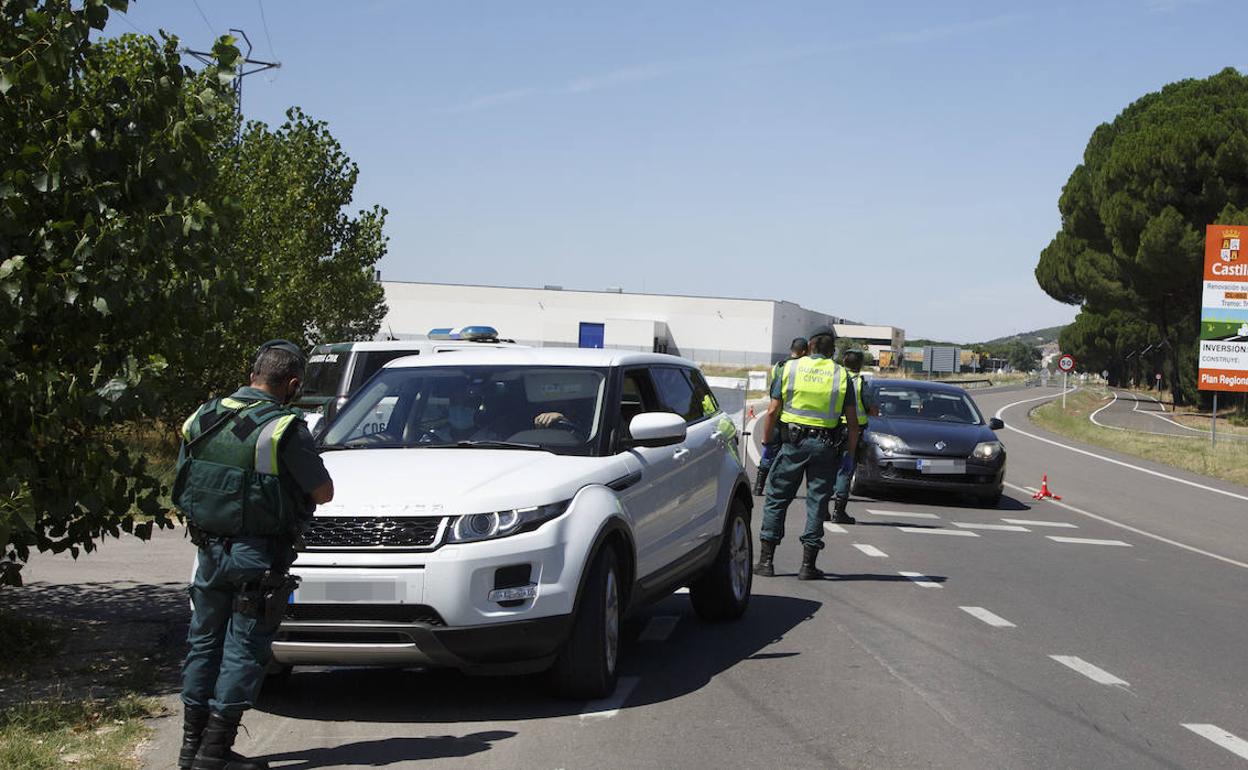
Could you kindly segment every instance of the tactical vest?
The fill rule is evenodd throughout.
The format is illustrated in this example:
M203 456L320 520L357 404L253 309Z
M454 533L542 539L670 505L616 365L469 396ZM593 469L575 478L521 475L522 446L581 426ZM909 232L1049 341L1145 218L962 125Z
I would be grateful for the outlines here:
M188 517L191 523L208 534L222 536L272 536L290 533L301 516L303 502L295 495L293 482L280 468L279 448L282 437L299 417L298 411L267 401L246 402L223 397L205 404L183 424L184 445L173 487L173 501Z
M857 420L859 427L865 427L868 423L868 419L869 415L863 400L863 388L865 380L862 374L857 374L849 376L855 387L855 401ZM846 416L842 414L841 423L846 425L847 421Z
M780 420L786 423L822 428L834 428L840 424L849 380L847 371L830 359L807 357L786 362L781 374L783 381L782 385L783 405Z

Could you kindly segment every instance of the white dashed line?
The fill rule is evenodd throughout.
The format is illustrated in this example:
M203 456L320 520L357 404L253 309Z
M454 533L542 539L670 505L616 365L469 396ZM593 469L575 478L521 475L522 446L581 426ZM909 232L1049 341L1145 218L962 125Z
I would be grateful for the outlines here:
M1050 540L1061 543L1065 543L1109 546L1132 547L1131 544L1118 540L1068 537L1054 536L1045 536Z
M824 523L824 530L830 534L846 534L847 530L840 525L829 523Z
M986 524L959 522L951 522L955 526L963 529L978 530L998 531L1021 532L1031 532L1026 527L1012 524Z
M678 588L674 593L678 595L685 595L689 594L689 589L686 585L685 587Z
M941 588L940 584L930 579L930 577L922 573L914 572L900 571L898 574L911 580L916 585L929 588Z
M1001 521L1016 525L1043 527L1068 528L1079 528L1074 524L1065 522L1004 518Z
M1092 664L1076 656L1050 655L1050 658L1058 662L1100 684L1111 685L1129 686L1129 683Z
M959 608L974 617L991 626L1001 628L1015 628L1015 624L984 608L973 606L962 606Z
M887 554L878 548L872 545L855 543L853 546L860 551L868 556L880 558L887 558Z
M865 512L876 516L906 518L931 519L940 519L939 515L925 512L914 512L894 511L869 509Z
M956 530L933 528L911 527L896 527L899 531L911 533L930 534L946 535L968 537L979 537L978 533L964 530Z
M587 702L579 717L583 721L606 719L616 716L622 708L625 701L639 682L639 677L620 677L615 690L609 697L600 700Z
M1212 724L1189 723L1182 726L1244 759L1248 759L1248 742L1217 726Z
M662 641L667 639L675 629L680 620L680 616L672 616L665 615L652 617L638 637L638 641L643 642Z

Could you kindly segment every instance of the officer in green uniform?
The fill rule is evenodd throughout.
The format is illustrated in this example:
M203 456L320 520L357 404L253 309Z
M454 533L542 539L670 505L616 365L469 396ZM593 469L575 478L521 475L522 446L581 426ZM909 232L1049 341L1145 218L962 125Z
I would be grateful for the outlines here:
M191 647L183 667L184 738L178 765L181 770L264 770L269 765L234 754L232 748L243 712L254 704L271 657L270 647L296 581L289 576L295 542L316 507L333 499L333 486L299 411L288 406L300 388L305 362L302 352L292 343L277 339L259 347L249 383L228 397L207 401L185 423L172 499L185 514L192 540L198 547L198 565L190 591L194 608L188 638Z
M771 390L771 402L764 421L764 434L769 434L778 419L788 429L782 447L769 473L761 532L760 559L754 570L759 576L774 576L774 550L783 537L786 512L805 476L807 512L805 529L800 539L803 545L803 561L797 577L801 580L821 579L824 575L816 566L817 555L823 546L823 513L827 510L837 474L844 458L852 457L858 442L858 422L855 408L856 396L848 372L833 360L836 336L833 328L824 326L810 334L811 356L787 362ZM842 414L848 418L847 424L842 424Z
M763 442L763 450L757 467L753 493L762 496L765 492L765 486L768 473L782 442L778 424L771 433L765 434ZM789 358L778 361L771 370L770 380L773 385L780 377L784 366L788 361L805 357L809 351L809 341L803 337L796 337L791 342Z
M851 373L850 378L857 398L855 405L860 436L868 424L868 416L878 416L878 408L869 402L869 397L861 371L865 355L860 349L852 348L842 354L842 363ZM850 455L852 459L846 471L843 463L842 468L838 473L835 486L834 510L830 518L832 522L840 524L853 524L857 521L846 512L849 497L850 487L857 459L856 455ZM841 422L846 423L847 419L843 414Z

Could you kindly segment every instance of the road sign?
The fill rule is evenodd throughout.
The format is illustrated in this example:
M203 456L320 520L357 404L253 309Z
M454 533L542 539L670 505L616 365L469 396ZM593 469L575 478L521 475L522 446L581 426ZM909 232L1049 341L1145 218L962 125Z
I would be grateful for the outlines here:
M1102 378L1106 380L1108 380L1109 375L1109 371L1105 369L1102 373Z
M1155 376L1155 380L1160 381L1162 378L1162 374L1160 373L1156 373Z
M1070 373L1074 368L1076 363L1074 357L1069 354L1064 354L1059 357L1057 364L1057 368L1064 373Z
M1242 235L1248 233L1248 228L1217 224L1207 226L1202 293L1198 387L1203 390L1248 392L1248 250L1241 250Z

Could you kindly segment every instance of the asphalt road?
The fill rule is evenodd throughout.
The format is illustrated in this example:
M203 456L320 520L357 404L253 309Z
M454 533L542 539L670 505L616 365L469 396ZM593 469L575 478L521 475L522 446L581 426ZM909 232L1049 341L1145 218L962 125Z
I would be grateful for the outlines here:
M1172 415L1156 397L1118 390L1111 390L1112 398L1106 405L1095 411L1089 418L1096 424L1105 427L1149 434L1190 438L1209 439L1210 430L1185 425L1174 419ZM1219 440L1245 440L1248 436L1219 431Z
M724 626L701 623L679 593L660 602L628 626L620 688L603 703L569 703L548 699L534 679L472 679L450 672L298 669L284 689L266 693L237 748L281 767L667 768L671 767L1060 768L1243 767L1248 761L1248 677L1243 596L1248 595L1248 490L1045 435L1026 421L1026 410L1058 391L1033 389L975 394L984 411L1005 418L1010 488L998 511L964 506L959 499L927 496L851 503L859 525L829 529L821 566L835 574L819 583L796 581L803 502L793 504L775 578L757 580L747 618ZM191 550L182 538L167 535L150 544L112 542L77 565L53 558L32 563L27 579L54 582L121 580L126 591L165 590L187 573ZM169 768L177 747L177 719L160 719L148 766ZM1062 502L1032 502L1029 491L1045 473Z

